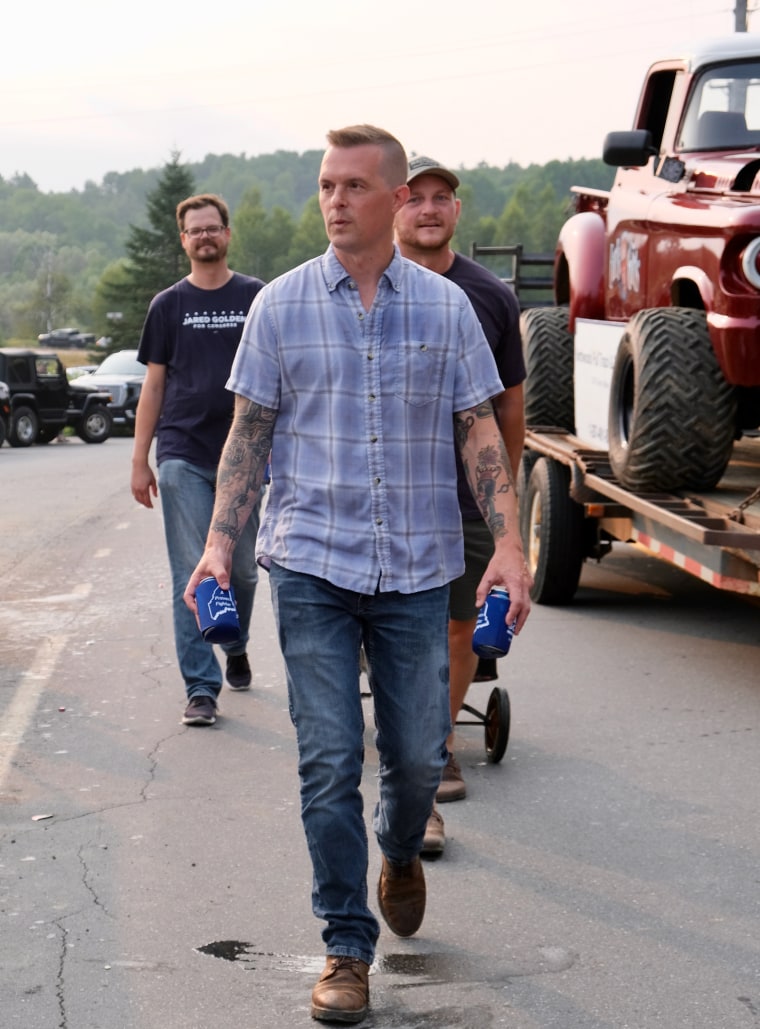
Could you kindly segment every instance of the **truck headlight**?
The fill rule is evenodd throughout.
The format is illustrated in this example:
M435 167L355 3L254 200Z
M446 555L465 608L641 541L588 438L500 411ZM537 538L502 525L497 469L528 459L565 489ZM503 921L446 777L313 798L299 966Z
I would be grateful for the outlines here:
M760 236L751 242L744 250L741 259L741 265L743 273L748 282L757 289L760 289Z

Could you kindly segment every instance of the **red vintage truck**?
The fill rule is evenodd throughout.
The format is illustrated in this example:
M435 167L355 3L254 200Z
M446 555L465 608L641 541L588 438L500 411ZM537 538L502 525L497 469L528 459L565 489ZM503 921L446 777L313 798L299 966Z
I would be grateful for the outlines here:
M760 118L760 37L742 34L689 47L653 64L646 74L632 129L607 135L602 156L617 169L611 191L574 187L575 211L561 229L553 261L553 306L526 307L520 319L527 367L526 394L527 443L521 474L521 529L535 579L534 600L565 604L575 595L584 559L602 557L616 541L634 541L722 589L760 595Z

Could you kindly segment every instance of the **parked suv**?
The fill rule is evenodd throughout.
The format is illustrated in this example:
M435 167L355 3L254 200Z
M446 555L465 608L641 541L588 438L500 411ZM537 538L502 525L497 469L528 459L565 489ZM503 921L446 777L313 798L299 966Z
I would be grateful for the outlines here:
M48 350L4 348L0 350L0 381L7 383L10 394L10 425L8 437L10 445L16 447L27 447L35 443L49 443L67 426L73 427L78 436L87 443L101 443L111 435L112 421L108 406L111 400L110 394L96 390L74 390L69 383L64 366L56 353Z
M103 362L88 374L79 375L71 381L72 389L90 390L95 389L110 393L112 398L109 408L114 425L125 428L129 433L134 431L135 416L138 400L147 369L145 365L137 360L137 350L130 349L115 352L106 357Z

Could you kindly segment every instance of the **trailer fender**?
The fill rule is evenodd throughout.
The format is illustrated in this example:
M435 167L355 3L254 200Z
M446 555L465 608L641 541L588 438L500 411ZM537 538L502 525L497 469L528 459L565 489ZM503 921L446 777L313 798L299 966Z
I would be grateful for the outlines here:
M573 333L576 318L604 319L604 309L605 224L599 214L592 212L582 212L572 216L562 227L558 241L557 278L558 287L563 274L566 278L567 297L557 297L560 304L569 300L569 328ZM559 265L564 265L564 274L560 269Z

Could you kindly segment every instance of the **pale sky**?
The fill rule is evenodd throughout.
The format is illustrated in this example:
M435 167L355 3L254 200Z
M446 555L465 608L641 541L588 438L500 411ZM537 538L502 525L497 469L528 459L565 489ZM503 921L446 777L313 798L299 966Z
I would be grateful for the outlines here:
M410 152L425 153L456 168L495 165L600 157L605 133L630 127L647 65L694 40L734 33L734 0L638 0L634 5L611 0L441 0L425 5L404 0L337 2L333 0L226 0L217 7L208 0L133 0L116 8L99 0L10 0L0 70L0 177L26 172L44 192L82 189L87 179L99 183L107 172L162 167L176 149L184 162L200 161L208 153L260 154L323 148L327 129L371 121L394 133ZM760 13L750 19L750 31L760 32Z

